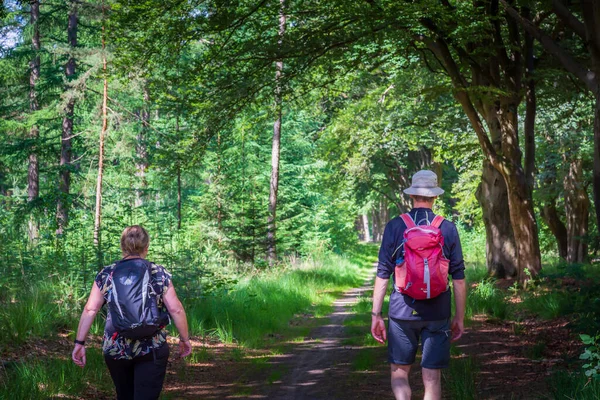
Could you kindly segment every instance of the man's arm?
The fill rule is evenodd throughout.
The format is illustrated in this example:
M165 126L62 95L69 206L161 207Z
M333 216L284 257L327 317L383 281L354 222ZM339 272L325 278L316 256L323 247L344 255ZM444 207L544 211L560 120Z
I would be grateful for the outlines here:
M452 320L451 327L452 332L452 336L451 341L457 341L461 337L464 332L464 318L466 305L467 291L466 287L466 283L464 279L457 279L453 281L455 308L456 313Z
M385 343L387 336L385 324L381 313L389 279L384 279L376 276L373 294L372 319L371 332L374 339L381 343Z

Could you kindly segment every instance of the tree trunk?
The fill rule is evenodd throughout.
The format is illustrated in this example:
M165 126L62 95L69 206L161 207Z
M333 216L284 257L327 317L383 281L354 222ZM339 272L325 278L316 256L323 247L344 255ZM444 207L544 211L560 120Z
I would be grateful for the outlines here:
M481 181L476 193L476 197L482 208L482 214L486 235L486 254L487 268L490 275L500 278L515 277L517 273L516 247L510 219L505 217L509 214L507 189L504 179L498 171L492 167L488 160L484 160Z
M222 187L222 183L221 181L222 177L221 173L222 169L222 144L221 137L220 133L217 133L217 172L215 181L216 189L217 213L217 227L219 234L219 243L223 242L222 241L223 223L223 210Z
M30 111L33 113L39 109L39 105L37 97L36 84L39 79L40 73L40 58L39 53L41 49L39 27L40 5L39 0L31 0L30 21L33 30L32 43L33 56L30 62L30 76L29 80L30 86L29 96L30 104ZM29 135L33 143L32 150L28 157L28 203L36 200L39 196L39 163L37 151L37 140L39 136L39 129L37 125L33 125L30 130ZM32 216L29 221L29 227L28 232L30 241L37 238L39 229L38 221Z
M104 150L104 141L108 126L107 113L108 86L107 75L107 67L105 43L105 28L103 24L102 29L102 46L103 68L104 79L102 109L102 126L99 139L99 155L97 181L96 194L95 214L94 233L93 237L98 256L98 262L100 266L102 265L101 238L101 226L102 204L102 188L103 172ZM103 15L104 13L104 3L103 5Z
M567 229L560 219L560 217L556 208L556 198L552 198L545 203L542 207L541 214L544 221L554 236L556 240L559 257L566 260L567 258Z
M136 137L136 166L137 188L135 192L135 199L134 206L139 207L143 205L144 201L144 192L147 186L146 173L148 167L147 154L147 134L149 123L149 93L146 84L144 84L143 94L144 104L140 114L141 124L142 125Z
M516 245L513 230L510 219L505 217L510 215L508 200L508 191L505 180L500 172L494 168L488 159L483 160L482 179L475 195L482 208L482 215L486 233L486 259L488 272L493 276L500 278L507 278L516 277L518 273L518 262ZM496 104L485 103L481 106L490 135L492 145L497 152L501 152L502 140L502 128L498 116L499 110Z
M365 242L371 242L371 236L369 228L369 222L368 217L366 213L363 213L361 217L362 218L362 222L363 232L364 232L363 237Z
M526 109L524 125L525 149L525 172L530 191L533 191L534 186L535 164L535 121L537 109L534 74L534 59L533 36L525 31L526 67L526 75L527 79L526 86ZM530 13L529 8L524 8L524 12L528 19Z
M70 184L71 142L73 131L73 119L74 105L75 101L73 96L69 94L65 110L62 124L61 147L59 182L59 197L57 205L57 222L58 224L57 235L62 235L68 222L68 215ZM72 53L77 45L77 32L78 18L76 5L72 4L69 14L68 21L68 40ZM76 65L75 56L71 53L65 67L65 75L68 83L72 80L75 74Z
M281 83L283 71L283 60L276 61L275 88L275 107L276 119L274 125L274 131L272 145L272 161L271 165L272 169L270 182L269 211L267 231L267 260L269 265L273 265L277 257L276 248L276 220L277 200L279 180L280 148L281 127L282 119L282 90ZM280 0L279 25L279 36L278 45L281 49L286 28L285 0Z
M509 96L501 102L501 113L499 117L502 129L502 153L504 157L498 165L507 185L510 218L517 249L518 263L518 275L519 282L524 283L538 274L542 267L537 223L533 206L532 192L525 171L521 165L522 154L519 146L518 127L518 99Z
M181 174L181 162L178 158L177 163L177 221L178 221L177 225L177 229L180 230L182 223L182 215L181 211L182 207ZM180 125L179 127L179 114L176 117L176 127L175 125L176 132L176 136L179 140Z
M567 255L566 259L568 263L584 263L587 257L587 245L586 238L588 231L590 202L586 191L582 184L583 180L582 160L573 160L569 162L569 169L564 179L565 206L567 239Z
M595 207L596 221L597 227L600 227L600 88L595 95L594 124L594 140L593 145L594 149L593 154L593 198Z

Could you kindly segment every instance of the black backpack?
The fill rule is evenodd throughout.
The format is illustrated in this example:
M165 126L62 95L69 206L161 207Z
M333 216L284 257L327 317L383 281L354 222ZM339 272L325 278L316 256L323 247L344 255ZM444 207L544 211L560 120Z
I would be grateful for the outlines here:
M151 337L170 322L168 313L161 312L158 307L157 300L158 295L154 291L151 282L152 275L151 270L152 266L148 261L141 259L131 259L129 260L122 260L117 263L110 276L112 285L108 298L108 308L113 326L118 334L126 338L137 340Z

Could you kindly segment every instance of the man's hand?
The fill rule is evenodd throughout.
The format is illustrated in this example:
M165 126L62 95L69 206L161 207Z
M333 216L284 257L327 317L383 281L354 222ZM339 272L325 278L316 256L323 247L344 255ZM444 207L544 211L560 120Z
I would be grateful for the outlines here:
M385 323L381 314L376 316L372 316L372 320L371 331L373 338L378 342L384 344L387 339L387 334L386 330Z
M454 342L460 339L464 332L464 322L462 318L458 318L456 315L452 320L451 325L451 329L452 333L451 342Z

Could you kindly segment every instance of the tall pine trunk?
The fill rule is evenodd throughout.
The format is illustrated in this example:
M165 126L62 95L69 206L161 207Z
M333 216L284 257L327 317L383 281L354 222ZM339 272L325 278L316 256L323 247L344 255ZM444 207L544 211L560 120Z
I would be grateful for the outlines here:
M148 168L147 143L147 135L149 123L149 93L145 82L143 92L143 96L144 104L140 113L141 125L142 125L136 137L136 170L135 174L138 179L136 184L137 188L135 192L135 199L134 206L139 207L143 205L144 201L144 194L147 186L146 172Z
M269 265L273 265L277 257L276 244L276 217L278 194L279 178L280 156L280 146L282 115L282 88L283 60L276 61L275 88L275 111L276 119L274 123L272 146L271 175L270 184L269 207L269 212L267 228L267 260ZM280 49L282 45L286 29L285 0L280 0L279 25L279 36L278 45Z
M33 29L32 44L33 55L30 64L30 76L29 80L30 86L29 96L30 104L30 112L35 113L39 108L36 87L37 82L40 76L40 58L39 54L41 48L39 27L40 5L39 0L31 0L30 23ZM33 143L32 150L28 157L28 185L27 189L28 195L28 203L36 200L39 196L39 163L37 151L37 140L39 136L39 127L35 124L30 128L29 136ZM39 227L36 218L32 216L29 221L28 233L30 241L36 239L38 236Z
M182 206L182 201L181 178L181 161L178 154L177 165L176 163L177 171L177 229L180 230L182 223L182 212L181 214ZM175 127L177 140L179 140L180 129L179 120L179 114L177 114L176 119L176 123Z
M108 88L106 52L105 37L105 27L103 23L102 30L102 48L103 68L104 82L103 89L102 112L102 126L99 139L99 155L96 194L94 233L93 237L98 256L97 260L99 265L102 265L101 236L102 197L103 166L104 162L104 141L108 127L107 112ZM104 3L103 5L103 15L104 13Z
M67 103L65 107L62 125L61 146L59 182L59 196L57 206L57 220L58 226L57 235L63 234L65 228L68 223L68 217L70 182L71 146L71 141L73 133L73 116L75 100L73 95L68 95ZM65 67L65 75L68 83L72 80L75 74L76 66L75 56L73 52L77 45L77 29L78 21L77 6L73 3L69 12L67 33L71 53Z

